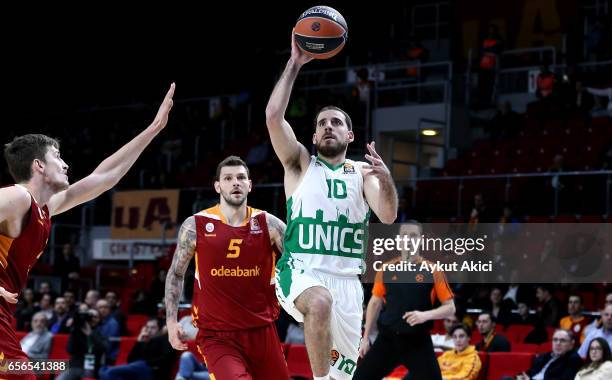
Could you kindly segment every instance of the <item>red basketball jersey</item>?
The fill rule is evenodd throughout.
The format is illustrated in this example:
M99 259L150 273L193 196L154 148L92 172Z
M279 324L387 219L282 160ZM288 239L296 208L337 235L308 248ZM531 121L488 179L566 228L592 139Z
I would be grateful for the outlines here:
M279 313L279 305L274 292L274 272L276 255L271 243L267 225L265 212L248 207L247 216L241 226L235 227L227 225L218 205L195 215L197 238L195 258L196 269L192 307L192 314L195 325L202 330L222 331L246 329L263 326L276 320Z
M47 206L41 208L37 203L35 199L31 197L31 205L29 210L25 217L24 227L20 235L16 238L11 238L0 234L0 286L13 293L18 293L25 287L29 271L43 252L46 246L50 232L51 224L50 218ZM4 299L0 297L0 302L4 308L9 307L11 315L14 309L14 305L9 305Z

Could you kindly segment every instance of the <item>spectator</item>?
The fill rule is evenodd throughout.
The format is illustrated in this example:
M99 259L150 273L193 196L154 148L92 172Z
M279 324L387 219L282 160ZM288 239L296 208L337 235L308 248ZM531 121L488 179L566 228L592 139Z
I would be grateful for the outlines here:
M48 294L50 297L50 304L55 297L55 294L52 293L51 287L49 282L44 281L40 283L38 293L35 298L40 301L44 295Z
M491 312L482 312L479 316L476 322L477 328L483 339L475 345L478 351L489 352L509 352L511 349L509 341L503 335L497 335L495 328L496 324L492 317Z
M536 322L535 316L530 314L528 304L522 301L518 301L517 311L519 312L513 316L511 324L524 325L530 325L534 326Z
M459 319L456 314L448 317L444 319L443 323L445 331L445 334L436 334L432 335L432 341L434 348L436 352L441 352L454 349L454 344L453 339L451 334L452 328L460 323Z
M587 362L577 374L574 380L601 380L612 379L612 356L610 347L606 340L602 338L595 338L590 342L588 353Z
M539 316L544 323L544 327L557 327L560 319L560 313L561 307L559 301L553 297L552 292L552 288L547 285L539 285L536 289L536 298L540 304L539 309Z
M76 299L75 292L71 290L68 290L64 292L63 297L65 300L68 311L68 312L72 317L78 310L78 308L76 304Z
M420 65L427 62L429 60L430 54L429 50L425 47L422 44L418 39L414 39L410 44L407 54L409 63L414 66L409 67L406 69L406 73L409 78L413 78L419 80L423 79L423 71Z
M61 255L57 257L55 265L55 273L61 277L62 283L62 289L67 289L69 284L69 280L75 280L79 278L80 266L80 262L78 258L74 255L74 245L67 243L62 246L62 250Z
M208 371L205 365L196 359L195 355L188 351L182 353L180 359L179 364L179 368L175 380L209 380L210 376Z
M44 314L40 312L34 314L31 321L32 331L22 338L20 343L23 351L31 359L47 359L50 351L52 335L47 329L47 320Z
M601 319L602 323L601 327L595 329L591 329L581 346L578 352L582 358L586 358L588 353L587 351L591 341L596 338L600 337L604 339L608 342L608 345L612 346L612 304L608 304L604 309L601 314Z
M555 84L555 75L550 70L548 64L543 64L537 78L537 85L536 96L542 101L551 100L553 95L553 91Z
M111 316L119 323L120 331L120 335L123 336L127 334L127 330L126 321L127 319L125 315L118 306L118 302L119 303L117 294L113 291L108 291L105 296L105 299L108 303L110 307L111 312Z
M96 328L100 319L98 310L92 309L82 313L78 313L75 317L74 325L67 346L67 350L71 355L69 362L69 369L60 375L56 380L75 380L83 378L94 378L101 365L102 359L107 349L108 344L106 340Z
M552 352L547 353L536 357L532 366L529 370L520 374L515 378L518 380L527 380L531 379L536 380L540 379L543 380L570 380L574 378L579 369L582 365L582 361L573 349L574 343L573 335L567 330L559 329L554 332L552 343Z
M169 377L175 356L173 348L170 345L166 330L162 329L158 320L154 318L148 321L142 328L137 338L137 341L128 356L128 364L112 367L105 367L100 370L100 376L101 380L113 380L137 378L142 380L157 379L161 380Z
M583 333L590 321L582 315L583 308L581 295L573 294L569 296L568 305L568 315L560 320L559 327L570 331L577 337L576 341L577 345L583 342L585 337Z
M100 317L100 322L98 329L103 337L104 337L110 342L107 349L106 356L106 362L113 365L116 360L119 350L119 344L118 340L112 342L112 338L116 338L120 337L120 330L119 323L112 317L109 303L104 299L97 300L96 308Z
M480 69L479 78L479 98L481 104L485 106L492 105L493 89L498 62L498 57L503 49L503 42L498 29L497 25L491 24L489 26L487 35L482 44L481 56L479 65Z
M509 324L511 316L511 310L507 303L502 300L502 291L499 287L495 287L491 289L490 298L490 308L491 316L495 323L498 323L505 326Z
M50 332L53 334L65 334L70 332L70 327L72 323L72 319L68 312L67 304L63 297L58 297L55 301L53 318L49 322L50 326Z
M482 193L478 193L474 195L474 205L470 213L469 218L469 223L472 227L473 230L475 227L478 223L490 223L495 221L494 217L486 205Z
M602 326L602 322L601 318L598 318L586 327L583 334L585 337L594 329L600 328ZM612 293L608 293L605 298L605 301L604 308L609 305L612 305Z
M92 289L87 292L85 297L84 302L87 306L88 309L95 309L98 301L100 298L100 294L98 290L94 290Z
M443 379L446 380L454 379L473 380L477 379L482 365L475 347L469 344L471 333L470 328L463 324L452 327L451 334L453 338L455 348L442 354L438 359Z
M34 302L34 293L31 288L27 288L22 292L22 296L17 305L14 315L16 319L18 331L28 331L30 328L30 322L33 316L37 309Z
M54 314L54 308L53 310L51 295L49 294L45 294L41 297L39 305L39 310L44 313L48 321L52 321Z

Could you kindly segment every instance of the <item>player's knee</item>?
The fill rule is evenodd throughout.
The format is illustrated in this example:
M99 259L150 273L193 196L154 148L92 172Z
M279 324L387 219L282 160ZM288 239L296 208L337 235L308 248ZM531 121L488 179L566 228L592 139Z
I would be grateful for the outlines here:
M320 293L311 297L308 307L308 315L317 320L326 320L330 318L332 307L333 301L330 295L325 293Z

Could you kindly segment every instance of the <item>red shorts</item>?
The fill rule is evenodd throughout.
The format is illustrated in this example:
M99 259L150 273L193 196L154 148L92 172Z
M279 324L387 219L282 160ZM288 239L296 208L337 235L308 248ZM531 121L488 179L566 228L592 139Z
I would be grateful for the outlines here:
M288 369L274 323L266 326L250 329L225 332L199 331L196 340L197 347L207 366L212 379L221 380L232 380L236 379L247 380L285 380L289 379Z
M22 351L20 343L16 336L13 322L14 318L7 309L4 299L0 304L0 352L3 356L4 360L18 359L21 360L28 360L27 355ZM20 374L22 375L9 374L0 370L0 379L30 379L35 380L36 378L33 374L29 375ZM4 363L3 361L0 365L0 369Z

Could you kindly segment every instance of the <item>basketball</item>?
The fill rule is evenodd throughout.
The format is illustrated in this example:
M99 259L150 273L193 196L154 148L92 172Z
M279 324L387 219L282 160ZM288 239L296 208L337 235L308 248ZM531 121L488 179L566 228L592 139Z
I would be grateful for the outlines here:
M348 31L347 24L343 16L336 10L330 7L324 6L315 6L302 13L297 22L295 28L295 40L302 51L307 55L313 58L320 59L325 59L333 57L340 52L346 43Z

